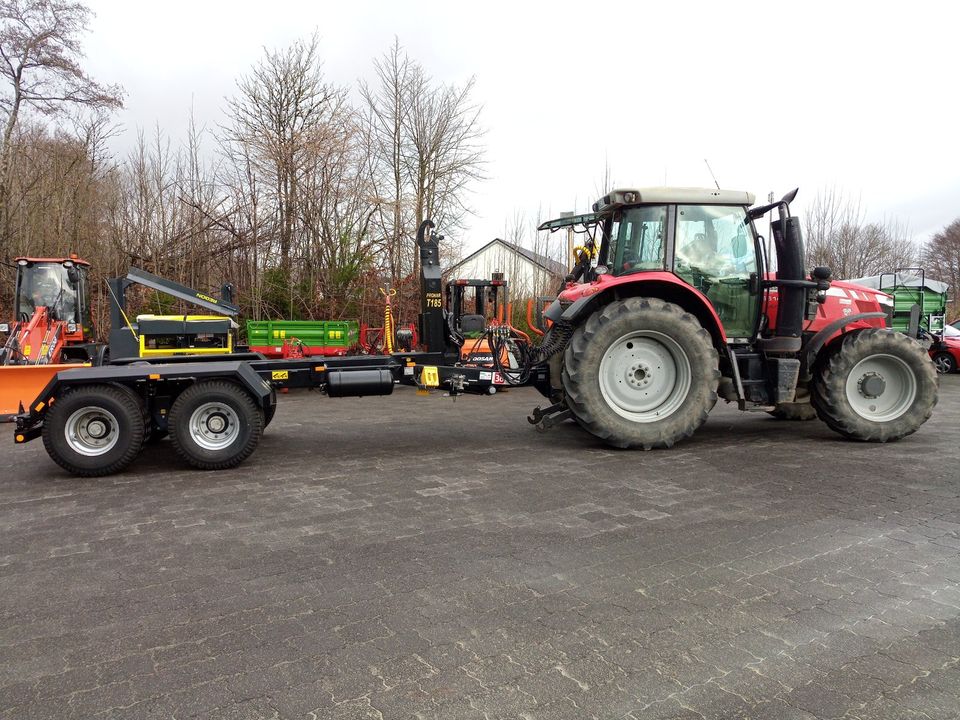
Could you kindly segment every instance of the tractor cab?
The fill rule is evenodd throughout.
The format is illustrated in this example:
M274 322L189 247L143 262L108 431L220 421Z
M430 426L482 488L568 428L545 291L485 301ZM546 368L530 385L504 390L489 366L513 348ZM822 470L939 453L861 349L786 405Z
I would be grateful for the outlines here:
M755 196L746 192L689 188L616 189L594 204L592 213L546 222L539 228L551 231L566 227L588 236L576 259L572 280L609 287L632 284L643 279L659 282L682 282L696 290L701 299L709 303L723 327L726 338L734 342L749 342L760 329L762 258L761 247L748 213ZM565 294L578 294L583 291L568 287Z
M28 323L40 308L45 308L50 319L64 323L64 338L67 344L84 342L93 336L88 287L89 263L74 256L67 258L39 258L21 257L16 259L16 273L14 306L16 323Z
M460 341L460 360L475 365L489 365L493 363L492 352L486 335L489 327L500 325L509 325L508 281L504 279L502 273L493 273L492 279L452 279L448 281L445 290L445 309L451 334Z

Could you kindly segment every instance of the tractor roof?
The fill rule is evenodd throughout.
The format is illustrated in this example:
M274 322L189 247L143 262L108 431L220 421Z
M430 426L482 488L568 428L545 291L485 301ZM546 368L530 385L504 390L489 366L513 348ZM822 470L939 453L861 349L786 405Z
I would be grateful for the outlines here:
M744 191L724 190L712 188L666 187L654 187L652 188L623 188L614 190L593 204L593 212L600 213L609 211L624 205L647 204L706 204L752 206L756 197L751 193Z
M54 263L61 264L65 262L73 262L74 264L88 266L90 265L90 263L74 255L70 257L51 258L47 257L18 257L14 259L15 264L24 261L32 264L41 263Z

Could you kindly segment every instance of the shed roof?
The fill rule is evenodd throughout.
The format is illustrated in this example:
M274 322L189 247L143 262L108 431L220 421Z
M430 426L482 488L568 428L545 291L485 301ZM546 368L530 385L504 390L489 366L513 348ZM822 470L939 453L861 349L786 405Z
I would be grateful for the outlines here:
M447 274L451 273L488 249L495 244L503 246L506 250L517 254L549 273L560 276L566 274L567 268L561 263L555 260L518 245L511 243L499 238L495 238L478 249L448 269Z

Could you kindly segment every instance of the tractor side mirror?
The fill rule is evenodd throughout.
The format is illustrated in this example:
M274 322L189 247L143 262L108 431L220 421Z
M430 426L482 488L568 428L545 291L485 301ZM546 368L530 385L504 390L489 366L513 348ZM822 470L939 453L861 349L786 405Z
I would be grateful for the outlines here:
M68 280L73 285L77 285L79 281L79 274L76 268L72 266L66 268Z

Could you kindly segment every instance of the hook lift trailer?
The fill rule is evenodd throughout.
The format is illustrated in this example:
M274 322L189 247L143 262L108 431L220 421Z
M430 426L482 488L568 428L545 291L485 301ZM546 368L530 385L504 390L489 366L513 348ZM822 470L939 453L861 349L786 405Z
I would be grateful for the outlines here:
M266 359L255 352L191 357L114 358L109 365L60 371L16 420L15 443L26 443L41 436L50 458L74 475L94 477L119 472L133 462L147 440L169 434L177 453L196 469L214 470L235 467L252 454L276 409L277 388L315 388L334 398L392 394L395 384L444 389L451 395L495 392L498 385L533 386L551 402L534 410L528 420L542 430L569 418L611 446L646 449L668 447L695 432L720 397L746 411L765 411L782 418L799 417L810 408L835 431L850 439L878 442L894 441L917 430L928 419L937 400L937 374L923 346L888 327L892 304L887 294L833 280L827 267L805 272L800 224L789 212L796 190L772 204L755 207L752 193L695 188L616 189L593 205L593 213L545 222L541 230L573 229L588 236L555 302L544 312L551 325L538 346L505 323L493 323L483 331L492 353L492 368L462 363L462 339L444 305L438 236L427 219L417 233L421 272L420 351L317 359ZM779 215L771 224L778 271L770 273L763 240L754 223L772 210Z

